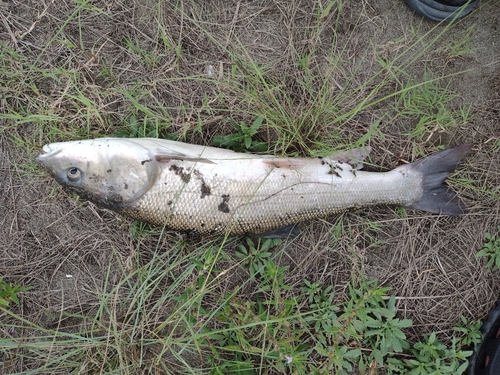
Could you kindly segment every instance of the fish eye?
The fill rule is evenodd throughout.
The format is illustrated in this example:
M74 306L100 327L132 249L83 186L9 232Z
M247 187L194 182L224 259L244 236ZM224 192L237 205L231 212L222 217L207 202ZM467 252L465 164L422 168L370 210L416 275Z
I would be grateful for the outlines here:
M72 168L70 168L67 172L67 176L69 180L74 181L79 180L81 177L81 172L78 168L74 167Z

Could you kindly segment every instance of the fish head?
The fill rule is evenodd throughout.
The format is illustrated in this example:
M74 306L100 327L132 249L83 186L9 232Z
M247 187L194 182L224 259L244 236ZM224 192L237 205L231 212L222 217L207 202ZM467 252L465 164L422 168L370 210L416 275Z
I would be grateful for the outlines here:
M158 169L156 160L146 148L126 139L110 138L53 143L43 146L43 152L36 160L66 189L76 193L83 198L91 201L100 206L118 211L127 208L150 188L155 181Z

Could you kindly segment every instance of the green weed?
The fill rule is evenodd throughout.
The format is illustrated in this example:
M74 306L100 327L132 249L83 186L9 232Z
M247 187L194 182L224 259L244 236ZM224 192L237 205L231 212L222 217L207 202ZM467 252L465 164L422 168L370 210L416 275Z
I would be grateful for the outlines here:
M487 257L488 261L486 267L490 268L494 271L500 268L500 238L497 233L500 233L500 226L498 226L496 236L488 232L485 233L485 237L488 242L485 242L483 247L476 255L476 257Z
M247 245L239 244L235 254L237 258L241 259L241 264L249 269L250 275L253 279L261 274L265 268L267 262L272 254L269 250L281 242L279 239L267 239L260 243L260 239L257 247L251 238L247 237L246 240Z
M455 337L452 338L451 347L448 347L438 340L434 332L428 337L426 337L424 342L417 342L410 351L413 358L400 361L390 361L391 366L395 366L393 372L397 373L411 375L436 374L462 374L467 368L468 364L466 360L472 353L472 351L466 351L462 350L460 345Z
M158 138L174 140L178 139L179 135L177 132L170 134L169 132L169 126L162 125L157 119L150 120L146 115L140 121L137 115L133 114L128 119L128 124L122 126L112 135L116 137L133 138Z
M135 220L131 223L130 228L130 233L132 238L137 239L144 238L145 236L157 234L161 232L161 228L156 227L141 221Z
M460 36L449 41L444 45L443 49L447 55L447 57L451 60L459 58L475 57L477 48L471 47L471 41L475 25L473 25L466 30L463 35Z
M264 120L264 117L257 117L249 127L244 121L237 123L231 119L226 120L237 130L237 133L230 134L223 136L215 136L213 139L212 144L217 147L229 148L238 152L265 152L269 149L266 143L254 140L253 138L259 130Z
M32 289L29 287L24 287L17 285L13 285L5 281L0 278L0 306L5 308L9 306L10 302L14 302L15 304L19 305L19 301L18 294L26 291Z
M470 119L470 109L462 108L458 111L454 111L449 108L450 103L456 95L450 91L447 87L441 87L439 83L427 77L421 85L415 86L411 82L407 87L402 90L398 103L397 110L399 115L405 118L412 119L416 122L413 131L408 135L426 143L435 135L449 131L449 129L466 124Z
M462 314L460 317L461 323L453 329L457 332L462 335L459 338L462 345L467 346L471 346L475 348L482 340L482 336L481 329L482 322L480 320L473 322L469 322Z

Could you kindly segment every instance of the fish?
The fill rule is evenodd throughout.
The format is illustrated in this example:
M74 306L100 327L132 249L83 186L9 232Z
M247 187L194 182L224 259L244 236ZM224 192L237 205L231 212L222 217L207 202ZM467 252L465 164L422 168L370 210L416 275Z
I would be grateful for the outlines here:
M396 205L440 215L460 215L468 212L465 203L446 185L445 179L456 169L473 144L461 144L438 152L386 172L370 172L360 170L368 150L361 149L345 152L335 156L315 158L300 158L240 153L225 149L154 138L99 138L46 144L37 160L62 187L97 205L141 221L176 231L197 234L258 235L262 237L283 238L299 234L296 224L303 221L331 215L355 208L378 205Z

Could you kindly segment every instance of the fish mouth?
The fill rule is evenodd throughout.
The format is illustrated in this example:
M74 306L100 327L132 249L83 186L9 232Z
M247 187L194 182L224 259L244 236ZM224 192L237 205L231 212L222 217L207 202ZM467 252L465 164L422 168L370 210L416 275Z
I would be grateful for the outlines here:
M60 148L53 148L49 143L48 145L44 145L42 149L43 153L39 155L36 159L38 162L43 164L45 160L60 153L63 150Z

